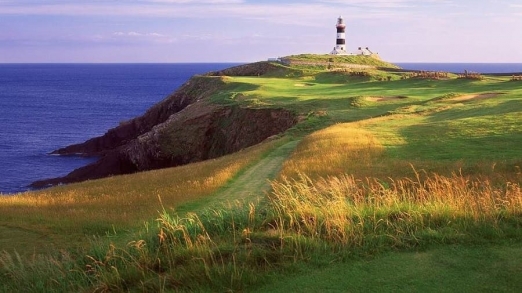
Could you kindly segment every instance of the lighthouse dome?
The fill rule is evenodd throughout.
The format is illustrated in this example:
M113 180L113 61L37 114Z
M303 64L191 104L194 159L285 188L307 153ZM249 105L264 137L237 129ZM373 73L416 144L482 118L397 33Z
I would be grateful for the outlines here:
M339 16L336 27L344 27L342 28L346 27L344 20L342 16Z

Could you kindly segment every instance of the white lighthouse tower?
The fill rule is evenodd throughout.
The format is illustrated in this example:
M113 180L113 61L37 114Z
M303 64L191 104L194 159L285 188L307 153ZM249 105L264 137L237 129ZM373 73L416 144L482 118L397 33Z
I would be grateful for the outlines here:
M347 55L348 53L346 50L346 39L345 30L346 26L344 22L343 16L339 16L338 20L336 25L337 33L336 45L331 53L331 54L336 55Z

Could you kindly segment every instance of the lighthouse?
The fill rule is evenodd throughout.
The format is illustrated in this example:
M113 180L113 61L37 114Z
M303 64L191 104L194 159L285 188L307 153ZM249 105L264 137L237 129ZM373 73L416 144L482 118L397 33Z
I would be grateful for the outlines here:
M337 33L336 45L331 53L333 55L345 55L349 53L346 50L346 37L345 32L346 26L344 22L343 16L339 16L338 20L336 25Z

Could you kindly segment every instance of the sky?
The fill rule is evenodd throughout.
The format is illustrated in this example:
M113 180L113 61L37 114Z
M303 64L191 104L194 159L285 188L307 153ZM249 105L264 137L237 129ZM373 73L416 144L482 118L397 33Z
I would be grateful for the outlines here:
M347 25L346 40L348 51L356 52L358 47L368 47L389 62L431 62L522 63L522 0L264 0L5 0L0 0L0 63L161 63L184 62L252 62L277 57L305 53L328 54L336 44L336 18L342 14Z

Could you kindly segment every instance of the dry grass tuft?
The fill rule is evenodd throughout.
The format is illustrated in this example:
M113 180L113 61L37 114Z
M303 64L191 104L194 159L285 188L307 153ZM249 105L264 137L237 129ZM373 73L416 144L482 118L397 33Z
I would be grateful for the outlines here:
M408 237L416 243L421 231L435 231L453 226L458 233L466 233L467 225L480 225L485 224L495 227L502 221L509 218L513 219L522 213L522 189L518 183L507 183L503 186L494 186L488 181L472 179L456 173L449 177L434 174L421 179L420 175L414 180L408 178L384 183L380 179L370 178L360 180L348 175L331 176L314 180L301 173L298 179L286 179L272 182L273 191L270 200L278 218L278 228L284 233L291 231L307 237L322 239L345 246L361 246L370 237L389 237L388 242L390 246L401 246Z
M482 93L480 94L475 94L463 95L452 98L451 101L460 101L479 100L493 98L494 98L504 93Z
M304 138L292 155L284 164L281 172L282 176L289 178L297 178L299 173L304 173L311 177L333 175L350 171L357 172L371 176L375 164L382 156L384 152L384 148L370 132L356 127L355 124L339 124L316 132Z

